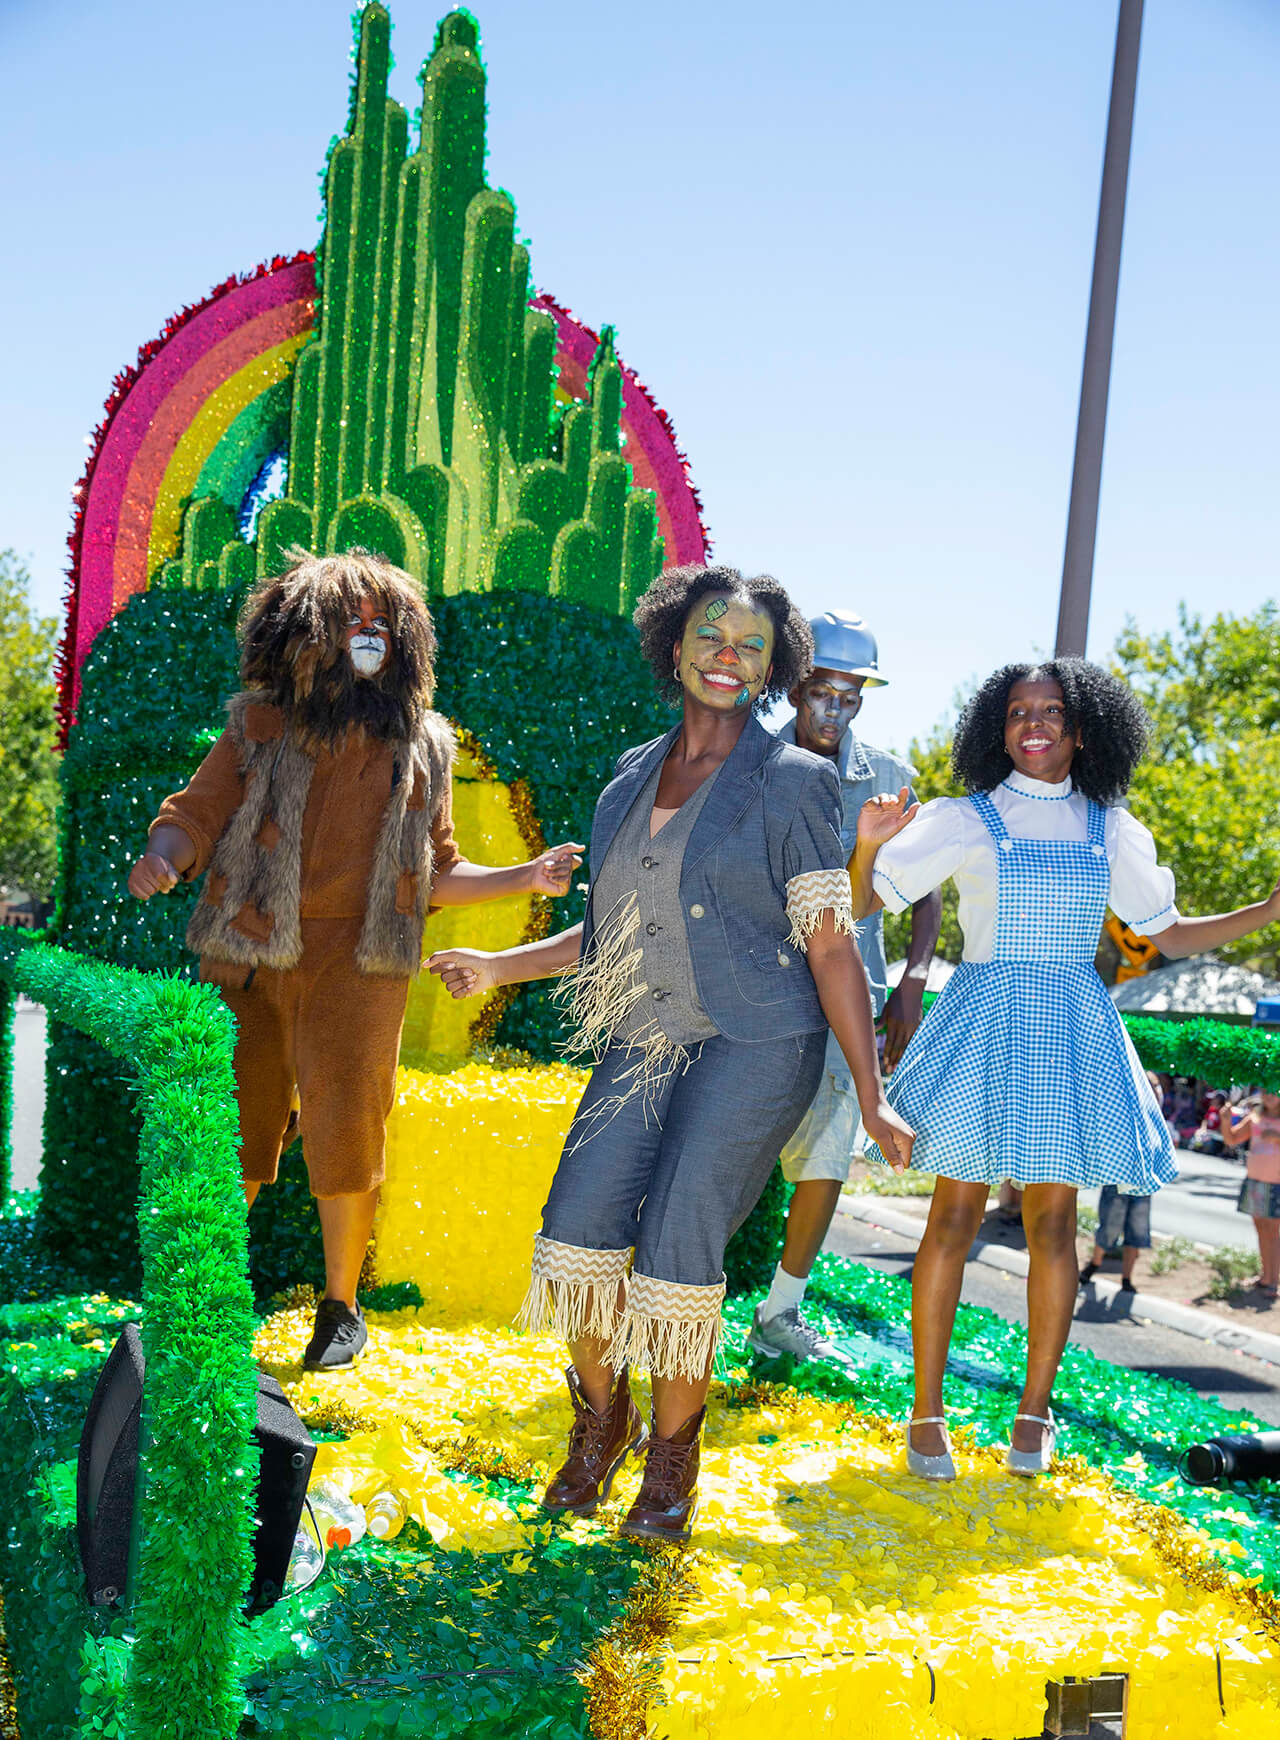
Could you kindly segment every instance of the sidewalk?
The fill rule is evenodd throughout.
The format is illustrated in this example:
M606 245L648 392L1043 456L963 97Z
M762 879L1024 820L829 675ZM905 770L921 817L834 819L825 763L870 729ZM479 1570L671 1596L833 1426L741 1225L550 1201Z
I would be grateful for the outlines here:
M1229 1321L1216 1313L1146 1293L1122 1294L1117 1283L1100 1277L1088 1284L1097 1298L1105 1302L1113 1314L1153 1323L1228 1350L1242 1353L1280 1369L1280 1336ZM904 1203L926 1199L902 1199L844 1194L840 1199L837 1212L864 1223L887 1230L918 1244L924 1229L924 1215L910 1212ZM1025 1278L1029 1262L1025 1251L1009 1248L980 1234L967 1260Z

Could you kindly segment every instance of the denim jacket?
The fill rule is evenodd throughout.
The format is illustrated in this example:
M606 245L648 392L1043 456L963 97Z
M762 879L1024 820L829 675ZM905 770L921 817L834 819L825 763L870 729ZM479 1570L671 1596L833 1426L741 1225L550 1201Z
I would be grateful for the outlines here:
M752 1043L823 1030L826 1022L803 949L792 941L797 893L815 872L844 872L839 781L831 761L779 741L752 716L727 760L689 837L680 880L681 907L699 997L712 1022L727 1038ZM681 728L677 725L662 738L624 752L596 807L589 846L592 884L622 821L654 768L667 756ZM593 944L594 924L590 891L581 944L584 957Z

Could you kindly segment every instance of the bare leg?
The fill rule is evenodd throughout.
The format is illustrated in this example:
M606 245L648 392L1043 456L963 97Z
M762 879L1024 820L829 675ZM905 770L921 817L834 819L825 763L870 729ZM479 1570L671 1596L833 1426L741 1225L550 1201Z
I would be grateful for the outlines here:
M697 1380L654 1376L652 1382L654 1409L654 1424L656 1435L663 1438L670 1438L693 1416L700 1412L706 1402L710 1381L713 1361L709 1360L705 1371Z
M1122 1280L1132 1282L1132 1280L1139 1254L1139 1248L1127 1245L1122 1247Z
M370 1191L317 1199L317 1207L321 1226L326 1270L325 1297L343 1302L351 1310L355 1309L357 1283L372 1230L380 1190L376 1187Z
M807 1278L825 1239L840 1196L841 1186L839 1180L811 1179L796 1183L788 1212L781 1264L786 1273L798 1279Z
M1090 1260L1091 1264L1096 1268L1101 1267L1105 1259L1106 1253L1101 1245L1095 1242Z
M982 1222L988 1187L983 1183L962 1182L938 1176L926 1228L919 1247L912 1274L912 1334L915 1377L915 1417L940 1416L943 1412L942 1383L955 1314L961 1290L966 1257ZM941 1455L946 1445L941 1427L925 1425L912 1433L912 1446L926 1455ZM1072 1264L1073 1298L1077 1278Z
M1274 1287L1280 1284L1280 1218L1253 1217L1258 1241L1261 1273L1260 1281L1263 1286Z
M1075 1253L1076 1215L1076 1189L1067 1184L1043 1183L1027 1185L1023 1193L1023 1215L1030 1263L1027 1288L1029 1330L1027 1380L1017 1411L1046 1417L1061 1357L1069 1333L1078 1287ZM1032 1423L1016 1422L1011 1441L1016 1449L1034 1451L1043 1443L1044 1429Z

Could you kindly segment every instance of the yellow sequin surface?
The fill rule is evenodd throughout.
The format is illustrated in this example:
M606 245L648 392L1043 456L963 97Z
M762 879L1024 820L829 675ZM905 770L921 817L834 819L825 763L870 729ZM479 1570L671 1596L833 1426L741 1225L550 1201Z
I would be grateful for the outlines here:
M375 1226L377 1276L382 1283L414 1281L428 1302L497 1326L512 1320L528 1287L533 1241L566 1133L588 1077L584 1071L557 1064L510 1069L472 1060L433 1074L405 1069L398 1071L396 1103L387 1126L387 1171Z
M1045 1680L1114 1670L1130 1674L1129 1740L1274 1740L1280 1735L1277 1648L1251 1609L1228 1588L1205 1588L1176 1568L1206 1550L1206 1539L1167 1512L1157 1536L1138 1525L1107 1479L1072 1458L1050 1479L1026 1483L1004 1474L995 1451L958 1449L958 1482L933 1488L904 1474L900 1428L809 1398L729 1407L718 1385L709 1410L689 1597L661 1668L662 1703L649 1713L653 1740L748 1740L838 1733L849 1740L1010 1740L1041 1730ZM557 1463L570 1425L559 1346L428 1309L370 1316L370 1352L350 1374L316 1380L296 1364L310 1326L304 1309L278 1315L263 1328L257 1350L303 1416L351 1417L364 1431L326 1454L328 1468L362 1491L391 1462L418 1481L423 1509L462 1546L537 1545L546 1536L531 1514L488 1516L474 1491L453 1500L423 1439L474 1440L540 1473ZM613 1525L634 1496L639 1471L629 1465L599 1517Z

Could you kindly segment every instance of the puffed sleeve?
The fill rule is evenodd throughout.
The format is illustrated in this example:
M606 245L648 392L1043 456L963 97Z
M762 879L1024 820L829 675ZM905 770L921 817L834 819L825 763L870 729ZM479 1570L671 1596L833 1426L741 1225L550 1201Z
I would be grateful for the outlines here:
M807 774L783 847L783 864L786 883L786 912L791 925L790 942L803 952L827 912L831 912L837 930L853 935L852 893L840 831L841 807L839 778L833 765L822 761Z
M1111 811L1114 833L1110 854L1111 879L1110 904L1112 910L1130 929L1141 935L1155 937L1178 921L1179 915L1175 902L1175 879L1172 871L1158 862L1155 842L1149 830L1125 809Z
M941 885L959 867L964 855L963 824L958 800L943 798L928 801L902 831L879 849L873 871L873 887L889 914L899 914Z

